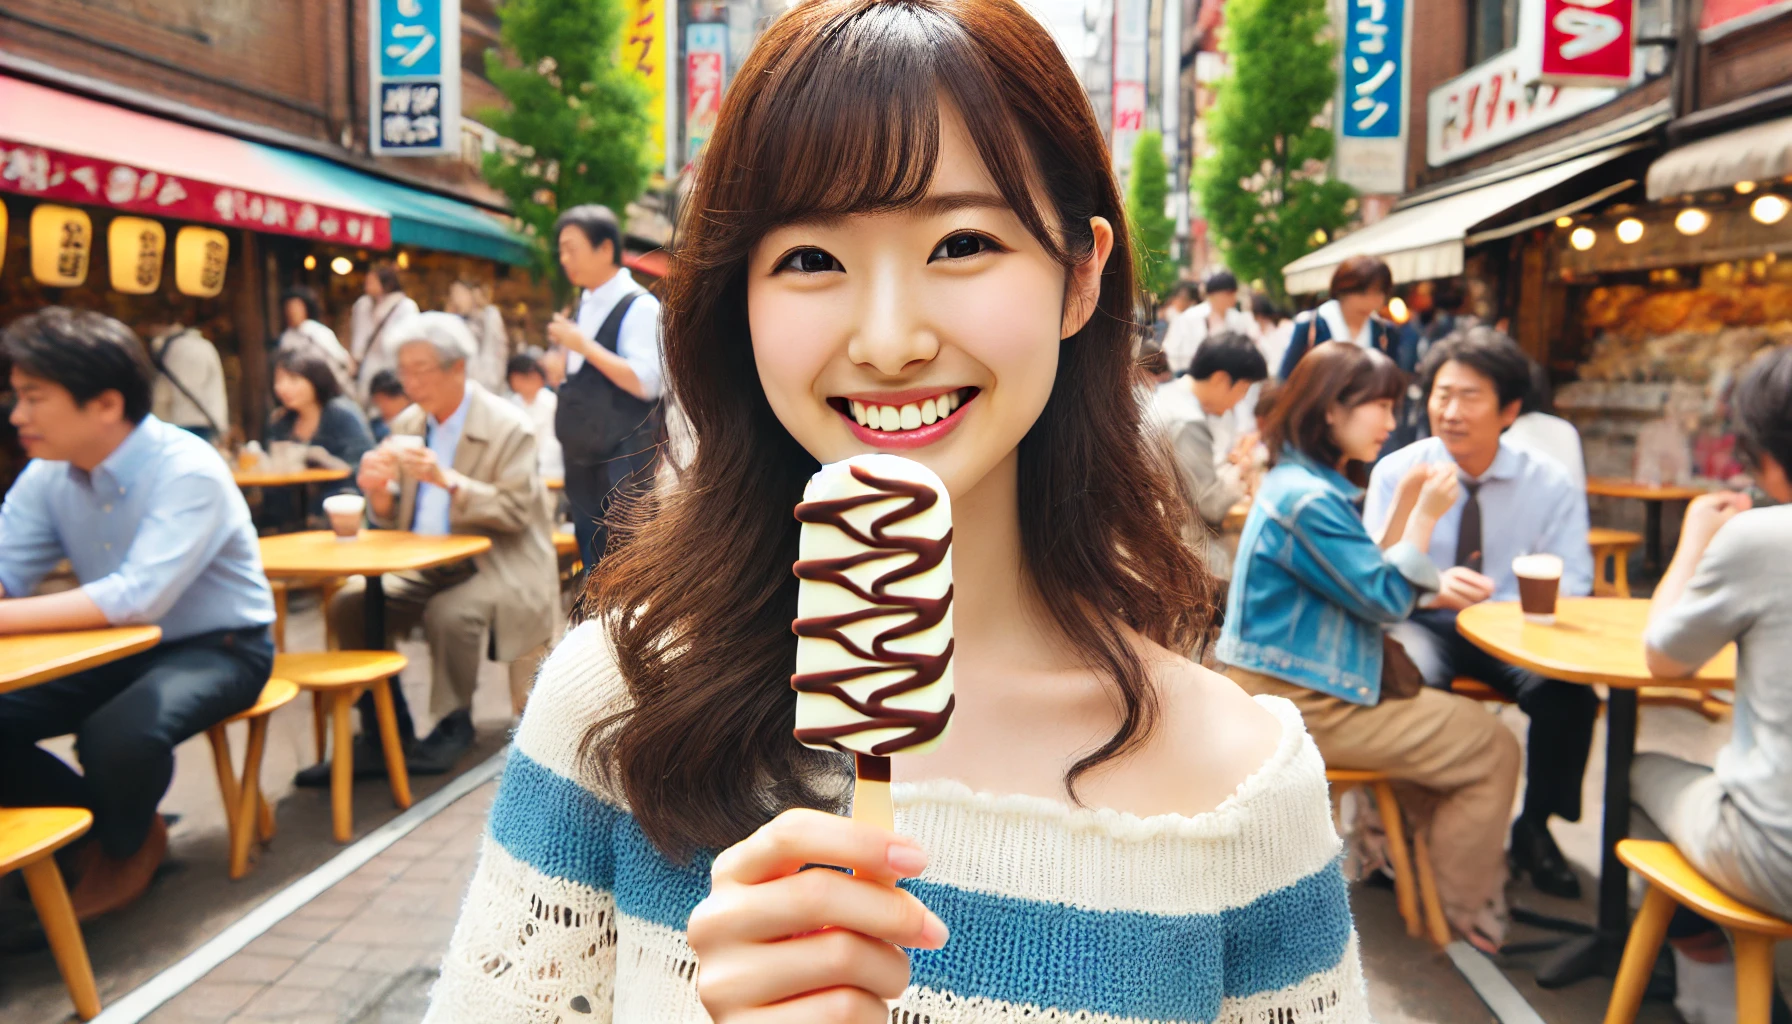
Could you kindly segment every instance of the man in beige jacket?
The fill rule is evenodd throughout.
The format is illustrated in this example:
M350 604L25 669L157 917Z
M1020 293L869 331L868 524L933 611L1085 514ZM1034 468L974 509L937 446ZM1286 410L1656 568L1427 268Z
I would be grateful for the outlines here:
M469 534L490 537L489 553L435 569L387 574L384 578L389 633L401 637L421 623L429 645L432 668L431 710L439 721L429 736L412 745L410 716L400 697L400 724L413 774L446 772L474 741L470 710L480 665L487 656L505 663L536 653L550 638L559 616L557 564L532 425L521 411L468 379L467 367L478 348L462 319L445 313L423 313L394 340L396 370L413 405L392 422L392 437L362 458L357 479L373 526L425 534ZM361 580L355 579L334 596L328 613L344 649L364 648ZM369 750L355 752L356 771L383 770L365 714L362 742Z

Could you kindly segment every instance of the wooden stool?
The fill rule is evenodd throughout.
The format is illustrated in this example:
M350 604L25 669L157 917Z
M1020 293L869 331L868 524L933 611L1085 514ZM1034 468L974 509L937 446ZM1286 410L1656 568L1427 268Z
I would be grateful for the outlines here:
M1442 911L1428 850L1428 843L1422 830L1414 832L1412 852L1409 858L1404 822L1388 775L1382 771L1327 768L1326 777L1333 789L1334 814L1338 799L1351 788L1368 786L1374 795L1388 841L1388 850L1399 908L1410 936L1419 937L1426 934L1440 948L1450 943L1450 929ZM1416 894L1414 884L1415 862L1417 879Z
M1643 537L1635 532L1596 527L1589 529L1588 542L1591 549L1595 568L1593 596L1630 597L1627 563L1630 552L1643 543ZM1612 563L1612 575L1608 578L1605 570L1608 558Z
M266 684L255 705L209 728L207 734L212 749L229 835L229 877L234 881L246 875L251 841L257 837L264 844L272 840L275 829L272 808L261 792L260 772L265 746L269 717L273 711L290 703L298 696L298 686L275 676ZM248 737L241 780L234 773L226 727L237 722L248 722Z
M328 606L332 597L345 584L342 577L320 577L316 579L272 579L268 580L275 606L276 618L272 628L276 653L285 651L285 629L288 613L288 595L291 590L301 590L315 587L321 591L320 605L323 612L326 648L333 649L336 643L328 612Z
M331 787L334 836L339 843L352 839L353 744L350 710L363 691L370 691L374 699L382 746L393 797L400 809L410 808L412 799L390 686L408 660L394 651L327 651L276 655L273 674L313 693L315 747L320 762L326 754L326 734L334 737Z
M1738 1024L1770 1024L1774 979L1773 946L1778 939L1792 938L1792 922L1776 918L1738 902L1703 878L1671 843L1628 839L1618 842L1617 857L1650 884L1641 908L1632 924L1605 1019L1606 1024L1630 1024L1635 1018L1676 902L1731 931L1734 942Z
M53 857L54 852L84 834L92 824L92 814L85 809L54 807L0 809L0 876L21 869L54 958L80 1018L88 1021L99 1014L101 1007L86 947L62 876Z
M1515 704L1515 701L1487 684L1475 679L1459 676L1452 679L1450 692L1485 703L1508 704Z

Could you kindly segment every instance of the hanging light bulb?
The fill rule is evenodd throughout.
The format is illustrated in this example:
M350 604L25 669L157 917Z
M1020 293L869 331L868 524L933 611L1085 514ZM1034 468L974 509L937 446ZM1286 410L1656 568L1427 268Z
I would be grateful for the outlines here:
M1769 225L1777 223L1785 217L1789 210L1792 210L1792 203L1783 197L1773 193L1766 193L1754 200L1750 208L1751 215L1757 222Z
M397 255L395 263L398 269L408 269L410 265L410 257L408 252L401 251Z
M332 272L339 276L345 276L351 273L353 269L353 262L347 258L339 256L331 260L330 267Z
M1573 220L1571 216L1564 215L1559 217L1555 220L1555 225L1559 228L1566 228L1572 226Z
M1388 310L1395 323L1405 324L1411 316L1409 308L1402 298L1396 296L1388 302Z
M1594 246L1596 239L1596 233L1592 228L1583 226L1574 230L1570 236L1570 243L1573 248L1579 251L1586 251Z
M1698 207L1687 207L1678 213L1674 222L1676 229L1686 236L1696 235L1704 231L1710 225L1710 215Z
M1753 192L1757 187L1755 182L1751 181L1740 181L1735 184L1734 189L1738 194L1745 195Z
M317 266L317 259L315 255L309 254L304 257L303 265L306 270L315 270Z
M1616 225L1615 234L1619 241L1626 244L1630 244L1640 240L1644 233L1644 224L1636 218L1625 218Z

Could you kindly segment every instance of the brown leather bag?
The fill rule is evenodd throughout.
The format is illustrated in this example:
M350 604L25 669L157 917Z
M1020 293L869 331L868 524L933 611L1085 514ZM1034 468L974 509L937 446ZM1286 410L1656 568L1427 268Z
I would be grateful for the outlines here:
M1383 660L1380 683L1380 695L1382 700L1395 700L1410 699L1418 695L1424 685L1422 674L1402 645L1384 630L1382 634Z

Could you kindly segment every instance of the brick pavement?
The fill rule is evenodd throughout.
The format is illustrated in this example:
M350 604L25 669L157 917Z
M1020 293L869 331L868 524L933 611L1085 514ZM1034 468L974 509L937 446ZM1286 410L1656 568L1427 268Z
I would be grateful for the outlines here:
M495 791L495 781L479 787L421 825L224 962L145 1019L151 1024L375 1024L390 1020L419 1020L423 995L437 970L476 862L478 843Z

